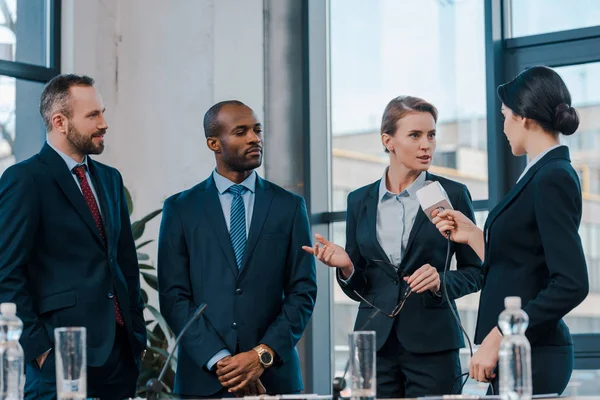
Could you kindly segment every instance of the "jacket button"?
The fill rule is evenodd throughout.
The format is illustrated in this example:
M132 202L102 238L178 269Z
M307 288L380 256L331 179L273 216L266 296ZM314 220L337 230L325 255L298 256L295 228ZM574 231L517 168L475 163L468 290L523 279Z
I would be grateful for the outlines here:
M109 299L113 299L114 298L114 294L111 292L109 292L108 291L107 296Z
M232 324L232 328L235 329L237 329L237 325L234 321Z
M236 289L236 294L241 295L243 293L242 289L238 289L240 288Z
M398 280L394 280L393 283L396 285L398 285Z

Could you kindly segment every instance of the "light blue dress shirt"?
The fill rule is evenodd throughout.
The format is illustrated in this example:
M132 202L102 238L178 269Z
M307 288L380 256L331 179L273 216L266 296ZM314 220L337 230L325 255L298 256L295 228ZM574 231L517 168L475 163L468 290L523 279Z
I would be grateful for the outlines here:
M426 171L422 172L413 183L400 194L396 194L387 190L386 183L388 168L386 169L379 185L377 213L376 228L376 234L377 240L387 256L389 262L398 267L402 260L412 228L420 207L416 194L418 190L425 186L426 180ZM354 271L347 280L341 279L342 283L346 283L352 278Z
M378 199L376 235L378 241L391 263L398 267L401 262L405 252L410 234L420 206L416 194L416 192L424 186L427 172L423 171L411 185L399 194L388 191L386 185L386 179L388 171L387 168L380 182Z
M214 170L213 175L219 198L226 223L228 232L230 229L230 218L231 206L233 201L234 195L226 190L236 184L219 174ZM241 184L248 189L242 194L246 215L246 237L248 237L253 210L255 197L255 192L257 175L254 170ZM211 370L217 362L225 357L232 355L227 349L222 349L214 355L206 364L207 369Z
M85 175L93 194L99 209L102 218L102 211L96 190L95 189L93 182L89 174L88 158L87 155L84 158L83 162L79 163L56 148L48 141L47 143L53 150L57 152L60 157L64 160L76 183L81 192L81 185L79 180L73 172L74 168L81 165L85 165Z
M518 179L517 182L519 182L525 175L530 169L530 168L547 154L551 151L561 146L565 146L563 144L559 144L551 147L541 153L528 163L526 167Z

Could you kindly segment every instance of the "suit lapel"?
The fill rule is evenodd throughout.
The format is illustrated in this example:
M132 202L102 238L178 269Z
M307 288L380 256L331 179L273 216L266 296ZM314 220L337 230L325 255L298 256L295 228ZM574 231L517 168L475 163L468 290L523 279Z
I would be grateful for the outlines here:
M514 200L534 176L536 172L549 162L556 159L565 159L570 160L569 155L569 149L565 146L561 146L551 151L543 157L531 167L525 175L507 194L489 214L485 226L485 235L486 243L489 229L495 220Z
M205 182L202 188L200 203L213 230L221 247L227 263L233 274L237 277L239 273L226 223L221 204L219 200L217 188L211 175Z
M404 256L410 254L410 250L414 242L416 237L424 222L428 220L427 216L425 214L421 208L419 208L416 215L415 220L408 239L407 245L403 253L402 260L405 260L409 258ZM404 264L402 261L401 268Z
M396 276L396 270L390 265L391 261L381 246L377 238L377 212L379 200L378 196L379 188L379 180L373 186L369 192L369 195L365 198L366 218L367 219L368 237L370 238L372 247L376 255L372 258L386 261L386 263L377 263L377 265L389 272L393 272L394 276Z
M273 198L273 192L269 186L269 183L265 181L257 175L256 180L255 198L254 202L253 211L246 248L242 264L241 273L244 271L260 236L261 231L270 208Z
M114 213L113 206L114 202L109 201L111 193L107 185L109 181L109 176L103 169L99 168L95 162L90 158L88 156L88 165L91 177L99 202L104 230L106 235L107 245L109 251L113 246L115 235L113 230L114 228ZM116 195L112 197L116 199Z
M39 154L43 162L47 164L52 174L69 201L92 231L100 243L104 244L99 231L94 221L90 210L84 199L83 195L75 182L71 172L68 168L63 159L46 143Z

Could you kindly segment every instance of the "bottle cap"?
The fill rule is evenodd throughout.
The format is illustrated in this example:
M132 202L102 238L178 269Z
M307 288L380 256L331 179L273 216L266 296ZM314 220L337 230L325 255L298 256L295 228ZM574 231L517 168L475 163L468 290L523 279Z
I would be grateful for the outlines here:
M12 316L16 315L16 309L17 311L16 304L14 303L1 303L0 306L0 314L5 315Z
M510 297L506 297L504 302L505 308L515 308L520 309L521 307L521 298L517 296L508 296Z

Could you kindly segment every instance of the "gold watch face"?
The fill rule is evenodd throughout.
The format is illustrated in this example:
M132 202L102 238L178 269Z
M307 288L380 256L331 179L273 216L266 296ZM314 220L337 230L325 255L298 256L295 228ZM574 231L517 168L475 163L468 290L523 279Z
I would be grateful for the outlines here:
M272 362L272 358L271 354L267 351L264 351L260 356L261 362L268 365L269 364Z

